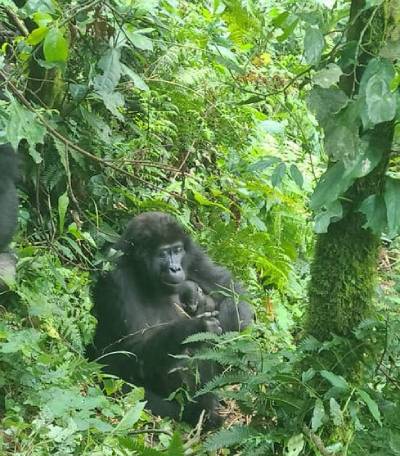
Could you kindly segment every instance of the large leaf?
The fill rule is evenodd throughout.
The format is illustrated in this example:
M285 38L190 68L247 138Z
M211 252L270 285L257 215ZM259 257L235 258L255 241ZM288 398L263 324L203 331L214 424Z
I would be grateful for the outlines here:
M333 387L343 390L346 390L350 387L344 377L335 374L329 371L323 370L320 371L321 376L327 380Z
M321 177L311 198L310 205L313 210L317 210L333 202L349 188L355 180L368 174L374 169L381 159L382 151L376 146L369 143L369 135L365 135L362 139L359 152L355 160L345 165L342 160L329 167L327 171Z
M68 43L61 31L57 28L52 28L46 35L44 39L43 48L44 55L47 62L65 62L68 57Z
M318 28L313 27L309 27L306 31L304 41L304 56L307 63L313 65L318 63L320 59L322 52L324 48L324 38L321 32Z
M286 172L286 164L282 161L274 170L271 176L271 183L273 187L276 187L280 185L284 176Z
M367 406L371 414L380 426L382 426L381 415L379 410L378 405L370 396L366 391L361 390L357 390L357 392L360 397Z
M374 58L369 63L360 81L359 100L358 106L363 125L365 129L370 129L376 124L388 120L392 120L395 114L396 104L396 99L395 94L390 91L391 83L395 75L395 71L393 66L387 59L379 58Z
M137 48L141 50L146 50L153 51L153 43L151 39L147 37L144 33L151 31L153 29L132 30L130 25L125 28L125 32L128 37L130 42Z
M120 57L120 48L109 48L102 56L98 63L98 67L103 71L103 75L97 75L94 79L94 86L96 91L103 92L112 92L116 87L120 79L122 70L121 66Z
M132 408L127 411L127 412L118 424L115 429L115 431L128 430L132 428L135 423L139 420L143 411L144 407L146 403L144 402L137 402Z
M359 141L358 128L351 124L341 124L337 122L332 122L331 127L326 129L325 134L325 139L324 143L326 152L333 161L336 161L342 158L345 159L354 159L358 153Z
M383 122L392 120L396 113L396 97L395 93L391 92L389 84L390 84L391 80L389 81L382 79L382 75L378 73L371 77L371 78L368 82L366 89L366 99L368 110L368 115L373 125Z
M387 176L385 184L384 198L386 205L387 210L388 232L388 236L392 238L400 233L400 180Z
M307 103L310 109L314 114L318 121L322 126L336 113L345 107L348 102L348 98L342 90L333 87L331 88L313 87L308 96Z
M328 88L338 82L341 75L342 75L342 71L340 67L334 63L330 63L326 67L315 74L313 78L314 83L324 88Z
M25 108L15 101L12 100L9 107L9 112L10 116L6 131L6 135L8 140L12 145L16 149L21 139L26 139L29 145L29 150L30 154L36 163L40 163L42 159L40 155L35 148L36 144L43 144L45 133L46 135L46 130L37 120L35 114Z
M385 203L384 199L382 195L371 195L364 200L360 206L359 211L366 215L367 222L362 226L365 228L370 228L373 233L379 235L386 230L387 226L387 212Z
M137 88L143 91L149 91L149 87L148 86L142 78L134 71L131 68L124 64L122 64L122 70L123 74L130 78L131 80Z

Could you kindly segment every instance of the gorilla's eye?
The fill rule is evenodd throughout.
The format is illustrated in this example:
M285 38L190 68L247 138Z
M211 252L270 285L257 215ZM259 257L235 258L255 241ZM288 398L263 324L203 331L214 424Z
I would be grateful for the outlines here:
M159 258L167 258L168 254L168 251L166 250L160 250L159 253Z
M179 246L174 248L174 253L179 253L183 252L183 247Z

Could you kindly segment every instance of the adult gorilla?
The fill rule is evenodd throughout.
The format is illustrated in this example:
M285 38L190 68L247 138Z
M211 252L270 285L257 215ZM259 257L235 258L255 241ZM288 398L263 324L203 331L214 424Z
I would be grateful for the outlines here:
M9 144L0 145L0 291L4 286L4 281L1 279L6 279L15 274L15 259L13 255L6 250L11 241L17 225L18 201L16 187L16 182L18 177L17 158L15 153Z
M226 290L232 287L231 275L227 270L214 264L208 257L190 238L171 215L157 212L147 212L133 218L114 247L122 252L115 269L100 278L94 287L94 311L99 321L94 339L95 357L102 356L100 362L107 365L107 370L131 383L144 386L149 408L156 414L184 420L193 424L197 422L202 410L206 410L207 427L217 427L222 421L217 411L218 401L214 394L206 394L186 404L183 411L176 401L166 400L170 394L183 385L187 386L192 394L200 386L212 378L215 366L209 362L198 364L197 368L200 379L200 384L194 380L196 373L185 367L183 362L172 357L186 352L187 346L182 344L183 340L193 334L204 331L219 333L227 331L241 330L250 324L253 315L248 305L240 300L237 304L227 295ZM241 293L240 287L234 283L235 293ZM132 353L131 357L115 351L122 351ZM219 293L225 287L225 293Z

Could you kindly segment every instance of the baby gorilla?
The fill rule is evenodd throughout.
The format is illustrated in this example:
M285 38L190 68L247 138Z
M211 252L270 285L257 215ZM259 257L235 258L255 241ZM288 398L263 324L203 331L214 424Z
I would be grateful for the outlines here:
M200 317L205 315L210 316L217 317L219 313L215 301L209 296L205 295L203 291L197 283L187 280L180 285L178 291L179 303L184 311L189 315L193 317L194 316Z

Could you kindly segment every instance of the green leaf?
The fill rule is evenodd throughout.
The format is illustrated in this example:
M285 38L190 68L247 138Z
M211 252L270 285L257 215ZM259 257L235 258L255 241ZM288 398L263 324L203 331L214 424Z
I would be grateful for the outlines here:
M380 426L382 426L381 415L378 406L378 404L372 399L368 393L362 390L357 390L357 393L363 401L367 406L371 414Z
M46 26L53 21L53 19L51 15L49 13L38 11L33 14L32 17L34 21L38 26L39 27L44 27Z
M284 450L284 456L297 456L302 452L304 445L304 441L303 434L299 434L292 436L289 440Z
M281 159L277 157L269 157L256 161L258 162L253 163L248 167L249 171L257 171L264 170L270 166L278 162L281 162Z
M204 445L205 451L214 451L223 448L227 448L242 442L254 435L254 431L247 426L234 426L228 429L222 429L216 432L209 437L207 439Z
M318 121L323 126L335 114L345 107L349 100L345 93L341 90L333 87L329 88L313 87L308 96L307 103L310 109L314 114Z
M274 170L271 176L271 183L273 187L276 187L280 185L284 176L286 172L286 164L282 162L274 169Z
M312 419L311 424L312 431L315 432L321 427L323 423L323 419L325 418L325 411L323 403L321 399L317 399L314 407Z
M395 93L392 93L390 89L390 81L383 80L381 74L377 73L369 79L366 89L366 101L368 109L368 115L373 125L383 122L392 120L396 113L396 97Z
M358 127L353 125L348 125L332 122L333 127L326 129L324 142L326 153L331 157L333 161L337 161L338 159L351 157L352 158L356 157L360 141L358 131Z
M31 33L30 33L26 39L27 44L34 46L41 42L49 31L49 29L45 26L34 29Z
M390 118L393 110L393 103L396 99L395 94L390 91L391 83L395 76L395 71L394 67L387 59L379 58L375 58L370 60L362 76L360 83L359 98L358 102L359 112L365 130L370 129L383 118ZM377 102L377 111L375 112L374 102ZM381 95L384 98L380 99Z
M60 234L63 234L64 229L65 217L69 203L69 199L67 193L68 192L65 192L59 197L58 202L59 225L59 227Z
M139 89L143 91L148 91L150 90L148 86L142 78L134 71L126 65L122 63L122 71L124 75L131 79L135 86Z
M271 134L282 134L284 133L285 125L281 122L279 122L271 120L264 120L259 123L263 130Z
M170 456L184 456L185 453L181 437L179 433L176 432L174 433L167 451L167 455Z
M341 219L343 215L343 209L340 201L336 200L325 206L325 210L317 214L315 218L315 225L314 229L316 233L327 233L330 223L337 221Z
M387 176L385 183L384 198L386 205L387 211L388 231L388 235L391 239L400 233L400 180Z
M152 40L143 34L143 33L147 31L151 31L151 29L136 30L132 31L129 27L126 27L126 30L125 30L130 42L137 48L141 50L147 50L152 51L153 49L153 44Z
M103 55L100 59L98 63L98 67L103 71L103 75L97 75L93 81L95 90L99 92L108 93L113 92L119 82L121 76L122 68L120 61L120 48L109 48Z
M193 194L195 199L200 205L205 206L213 206L218 207L226 212L230 212L228 208L218 203L216 203L208 199L200 193L194 190L193 189Z
M299 22L299 18L295 15L292 14L285 18L284 24L279 28L281 28L283 32L281 35L277 36L277 40L278 42L282 42L286 40L293 33L297 26Z
M350 187L355 180L368 174L377 166L382 156L382 152L377 145L370 143L370 135L368 134L361 139L360 149L355 160L345 166L344 162L340 161L329 167L327 171L321 177L311 198L310 205L313 210L317 210L333 202Z
M363 213L366 217L367 221L363 226L365 228L370 228L372 232L379 236L382 232L386 231L387 227L387 212L385 203L384 199L382 195L370 195L360 204L359 212Z
M349 386L346 380L341 376L335 374L329 371L323 370L321 370L320 373L323 378L324 378L335 387L339 389L346 390L350 387Z
M313 82L323 88L328 88L333 85L339 82L340 76L342 75L342 71L340 67L334 63L330 63L326 67L315 74L313 78Z
M290 169L290 174L295 183L301 188L303 187L304 180L302 174L298 168L295 164L291 164Z
M14 100L12 100L9 106L9 121L6 128L6 135L8 140L16 150L21 139L26 139L29 145L29 152L36 164L41 163L42 158L35 148L36 144L43 144L46 130L37 120L36 116L33 112L29 111Z
M43 49L45 60L48 62L65 62L68 57L68 43L61 32L58 28L54 28L49 31L45 37L43 45Z
M322 52L324 48L324 38L321 32L318 28L314 27L309 27L306 31L304 41L304 56L307 63L311 65L315 65L319 62Z
M332 418L335 425L340 427L343 423L343 415L340 406L334 397L330 398L330 414Z
M132 428L133 426L140 418L146 403L144 402L137 402L124 416L114 430L114 432L124 430L128 430Z

